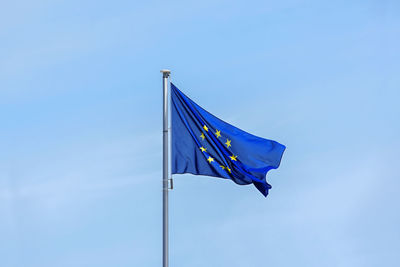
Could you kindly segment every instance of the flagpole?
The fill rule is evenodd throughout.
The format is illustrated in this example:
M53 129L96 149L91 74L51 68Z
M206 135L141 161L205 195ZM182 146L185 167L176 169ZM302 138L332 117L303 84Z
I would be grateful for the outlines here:
M160 71L163 75L163 177L162 181L163 187L163 267L168 267L169 262L168 258L169 254L168 249L169 249L168 234L168 173L168 154L169 156L168 149L168 78L170 74L170 70L164 69Z

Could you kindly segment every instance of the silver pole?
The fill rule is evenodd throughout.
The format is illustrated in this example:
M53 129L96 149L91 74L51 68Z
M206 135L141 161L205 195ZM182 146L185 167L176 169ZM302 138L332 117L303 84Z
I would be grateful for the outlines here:
M168 170L168 162L169 164L168 157L168 124L168 78L170 74L170 70L161 70L161 73L163 73L163 178L162 182L163 186L163 267L168 267L169 260L168 259L168 244L169 246L168 237Z

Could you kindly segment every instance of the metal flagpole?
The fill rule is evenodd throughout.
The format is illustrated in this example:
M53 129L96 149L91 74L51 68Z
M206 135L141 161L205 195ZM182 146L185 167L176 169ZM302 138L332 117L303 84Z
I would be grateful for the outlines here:
M168 78L170 74L170 70L164 70L166 69L160 71L163 73L163 177L162 181L163 187L163 267L168 267L168 244L169 246L168 237L168 192L169 188L168 183L168 174L169 169L168 168L169 164L168 157L169 156L168 149Z

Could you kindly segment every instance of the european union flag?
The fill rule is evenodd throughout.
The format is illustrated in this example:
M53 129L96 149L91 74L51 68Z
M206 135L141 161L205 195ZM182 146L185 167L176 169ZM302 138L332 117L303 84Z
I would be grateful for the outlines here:
M171 95L172 103L171 107L172 131L172 173L176 174L189 173L197 175L204 175L230 179L240 185L254 184L257 189L266 197L271 186L266 182L266 175L269 170L278 168L285 148L285 146L277 142L252 135L233 126L217 118L199 106L185 95L176 87L171 82Z

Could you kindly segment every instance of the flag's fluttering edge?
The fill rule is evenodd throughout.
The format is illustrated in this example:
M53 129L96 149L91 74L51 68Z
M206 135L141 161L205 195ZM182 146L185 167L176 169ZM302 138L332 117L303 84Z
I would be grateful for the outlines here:
M266 197L271 186L266 182L266 175L269 170L278 168L285 148L285 146L275 141L269 140L252 135L237 128L217 118L199 106L185 95L175 86L171 82L171 95L172 103L171 107L172 131L172 173L176 174L189 173L197 175L204 175L230 179L240 185L254 184L257 189Z

